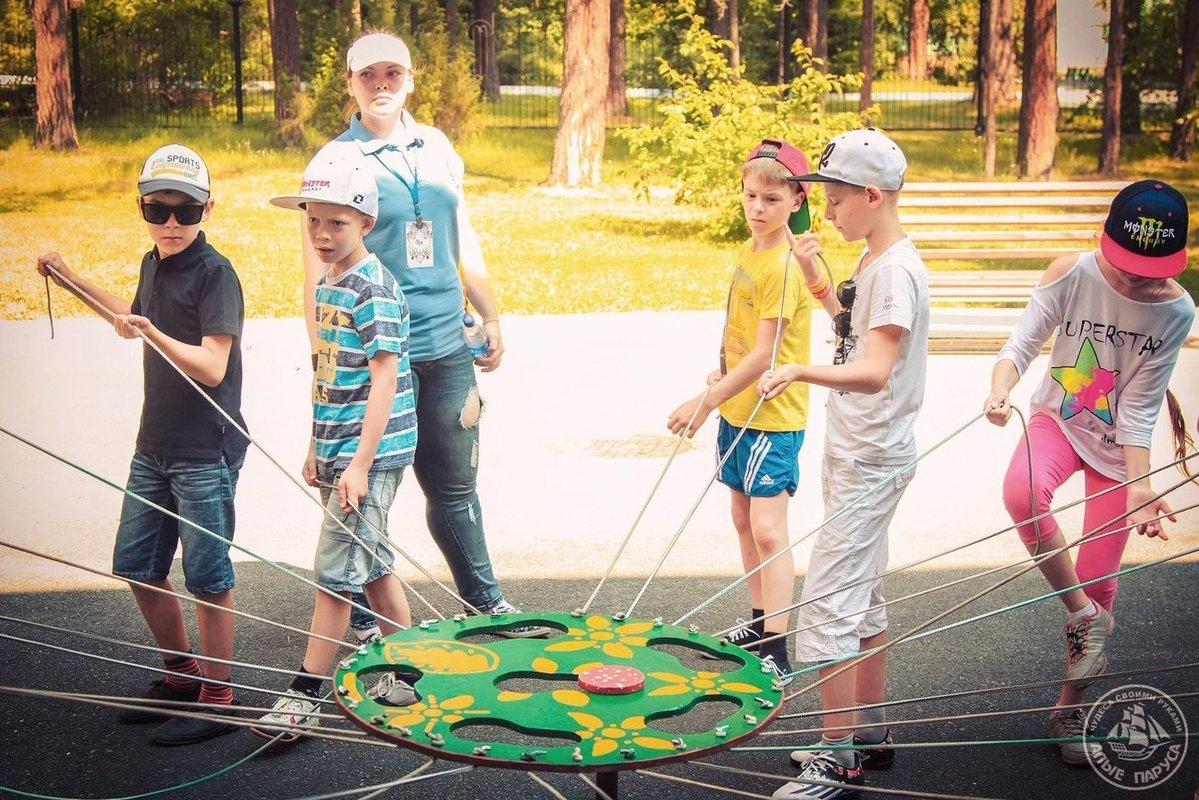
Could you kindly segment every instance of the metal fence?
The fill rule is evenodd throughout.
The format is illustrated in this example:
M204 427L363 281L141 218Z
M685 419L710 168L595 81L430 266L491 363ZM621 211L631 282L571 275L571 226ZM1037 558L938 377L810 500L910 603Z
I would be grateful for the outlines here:
M271 58L264 3L210 0L181 6L164 2L156 12L121 17L117 3L88 2L71 11L70 50L76 114L80 124L94 126L169 126L185 124L230 124L238 119L238 87L234 54L234 16L239 7L248 22L243 25L240 94L245 115L269 118L273 110ZM483 102L487 125L505 127L556 127L562 68L561 29L531 20L530 14L511 12L501 3L494 25L477 20L464 26L474 41L477 73L482 81L486 58L494 52L496 85ZM911 82L888 80L877 84L872 99L882 110L881 124L896 130L968 130L976 127L977 107L972 85L940 86L929 81ZM33 36L27 14L9 15L0 31L0 114L10 118L34 116L34 71ZM663 39L653 31L626 36L626 115L612 120L613 124L653 125L658 118L658 105L670 93L658 71ZM1063 108L1059 129L1082 130L1098 127L1094 105L1097 76L1072 74L1059 89ZM1161 96L1158 104L1146 103L1143 118L1147 129L1168 128L1170 96ZM829 96L829 111L857 110L857 93ZM1015 130L1017 109L1013 106L1000 109L1000 130ZM743 60L775 61L777 53L742 52Z

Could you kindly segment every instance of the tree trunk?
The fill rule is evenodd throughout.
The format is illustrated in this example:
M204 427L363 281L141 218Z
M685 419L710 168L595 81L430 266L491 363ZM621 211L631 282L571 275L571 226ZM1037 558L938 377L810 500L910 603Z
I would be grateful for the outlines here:
M782 86L788 79L788 65L790 60L791 32L791 5L790 0L781 0L778 6L778 13L776 25L777 56L776 77L776 83Z
M1017 84L1018 72L1016 66L1016 52L1013 31L1013 0L995 0L996 18L994 36L995 47L994 58L994 71L996 84L995 104L1013 104L1017 97Z
M356 38L361 35L363 23L362 16L362 7L361 0L346 0L346 16L351 27L351 35Z
M827 34L828 4L827 0L799 0L797 34L804 44L811 49L814 57L821 59L821 70L827 73Z
M483 91L490 103L498 102L500 95L500 83L495 44L496 38L496 15L495 0L473 0L473 11L475 20L472 24L472 34L474 42L476 70L481 77Z
M625 10L626 0L611 0L610 19L609 72L608 82L607 113L610 118L626 117L629 113L626 92L626 17Z
M709 29L717 36L730 42L731 45L726 55L729 65L735 68L740 64L739 7L739 0L707 0L707 18Z
M1056 129L1058 110L1057 83L1057 61L1056 0L1026 0L1025 9L1022 93L1017 151L1019 177L1048 180L1053 170L1057 137Z
M922 80L928 78L928 44L930 21L930 12L928 0L910 0L909 7L908 66L908 76L913 79Z
M268 0L267 6L271 37L273 79L275 88L274 97L274 116L280 141L285 145L295 145L303 142L303 124L300 115L300 83L298 17L296 0Z
M1189 160L1194 147L1196 136L1196 117L1199 113L1197 98L1199 87L1199 0L1187 0L1181 37L1182 56L1179 77L1175 121L1171 133L1171 148L1172 158L1183 161Z
M1120 99L1121 110L1120 115L1121 130L1123 134L1138 134L1142 132L1140 96L1144 78L1138 69L1131 68L1123 72ZM1124 49L1126 53L1142 53L1142 49L1162 44L1144 42L1141 22L1144 4L1143 0L1124 0Z
M563 80L558 126L548 183L552 185L577 186L594 186L600 184L605 138L606 85L610 32L610 0L565 0L565 20L563 38L564 61Z
M66 0L34 0L30 6L35 36L36 84L36 121L34 135L34 147L56 150L73 150L79 146L73 118L73 96L71 92L67 34L68 10Z
M445 0L446 28L450 46L449 58L452 62L456 57L457 49L461 42L461 25L458 7L458 0Z
M984 176L989 179L994 178L997 147L997 104L1000 92L999 58L1001 31L1001 6L1005 0L983 0L980 23L980 76L979 87L983 120L984 154ZM1010 18L1009 14L1008 31L1010 38ZM1010 15L1010 0L1007 7Z
M1103 99L1103 118L1098 169L1101 174L1107 177L1118 176L1121 144L1121 94L1124 52L1124 0L1110 0L1110 12L1107 55L1104 74Z
M859 112L865 112L872 102L873 65L875 44L874 0L862 0L861 41L861 55L860 62L863 75L863 83L860 91Z
M814 49L816 57L820 59L821 71L827 73L829 69L828 60L828 34L829 12L829 0L815 0L816 24Z

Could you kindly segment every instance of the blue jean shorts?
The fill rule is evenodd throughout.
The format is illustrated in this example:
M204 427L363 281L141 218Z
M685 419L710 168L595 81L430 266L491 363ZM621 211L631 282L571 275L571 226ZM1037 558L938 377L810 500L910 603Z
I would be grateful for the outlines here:
M748 427L721 469L719 481L734 490L749 496L772 497L784 491L793 496L798 486L799 472L798 456L804 440L805 431L762 431ZM720 418L717 444L717 460L722 459L741 429Z
M359 512L342 512L336 489L322 488L321 495L325 510L314 566L315 580L321 586L334 592L361 592L363 586L381 578L390 571L394 561L393 551L386 542L388 513L402 478L403 467L390 470L373 470L368 473L368 492L359 505ZM336 484L339 474L328 483ZM353 532L352 537L345 528Z
M194 595L215 595L234 588L234 574L228 552L235 528L234 495L244 453L232 459L200 460L170 458L134 452L127 487L128 491L171 511L205 529L210 533L166 515L129 495L125 495L113 553L113 574L136 580L166 580L178 545L182 545L182 561L186 589Z

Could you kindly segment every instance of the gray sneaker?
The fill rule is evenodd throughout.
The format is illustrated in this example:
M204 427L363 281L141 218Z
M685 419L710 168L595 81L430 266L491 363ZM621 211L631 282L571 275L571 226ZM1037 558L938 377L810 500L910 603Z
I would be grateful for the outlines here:
M413 687L393 672L388 671L382 674L374 686L367 690L367 696L375 699L381 704L400 707L410 705L417 701L417 695Z
M1100 744L1092 741L1084 743L1081 739L1086 733L1085 716L1080 708L1069 711L1055 711L1051 713L1049 730L1052 738L1074 740L1058 742L1060 756L1064 762L1071 765L1084 765L1088 763L1088 752L1094 757L1100 754Z
M1065 626L1067 649L1066 678L1074 689L1084 689L1107 670L1106 646L1115 626L1113 617L1103 608L1099 607L1097 613L1077 624Z
M503 630L495 631L496 635L511 638L548 638L553 632L551 628L540 626L524 626ZM502 598L496 605L483 611L484 614L496 615L519 614L521 610Z
M271 711L260 717L257 723L250 728L252 732L266 738L277 738L282 742L293 742L300 738L305 729L317 728L320 724L320 719L316 715L321 708L314 698L294 689L288 689L286 694L278 697Z

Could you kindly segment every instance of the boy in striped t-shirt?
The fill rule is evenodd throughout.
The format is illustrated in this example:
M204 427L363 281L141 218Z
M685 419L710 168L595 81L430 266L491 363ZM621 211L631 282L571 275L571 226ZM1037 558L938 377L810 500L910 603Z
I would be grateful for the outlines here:
M316 582L329 592L318 591L303 666L289 689L253 729L262 735L293 742L304 728L318 726L318 696L349 620L350 607L343 597L364 590L385 634L412 621L401 583L392 572L393 554L386 541L387 517L405 466L413 463L417 436L414 393L409 363L409 313L407 303L392 274L364 247L363 236L373 228L378 212L378 194L372 177L344 163L313 163L306 169L300 194L272 199L272 204L304 211L309 242L328 270L315 289L319 347L316 355L313 403L313 437L302 475L308 484L319 487L326 509L314 565ZM381 702L402 706L415 701L415 691L397 676L388 672L370 692Z

